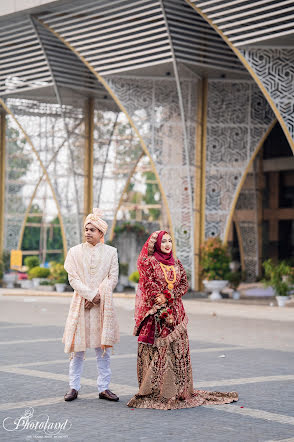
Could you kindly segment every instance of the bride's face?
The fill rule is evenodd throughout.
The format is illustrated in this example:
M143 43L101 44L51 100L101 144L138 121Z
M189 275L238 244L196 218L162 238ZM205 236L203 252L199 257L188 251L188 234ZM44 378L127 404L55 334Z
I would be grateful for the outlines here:
M172 239L170 235L168 234L164 234L162 238L161 247L161 251L164 253L169 254L172 249Z

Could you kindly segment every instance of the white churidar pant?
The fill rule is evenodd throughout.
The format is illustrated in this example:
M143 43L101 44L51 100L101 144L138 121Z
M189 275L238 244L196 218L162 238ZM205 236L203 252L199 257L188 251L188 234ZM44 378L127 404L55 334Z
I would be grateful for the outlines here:
M102 358L103 350L99 347L95 348L98 374L97 381L98 393L108 390L111 378L110 358L111 352L111 348L107 348ZM84 351L79 352L75 352L73 357L70 362L69 369L69 382L70 388L79 391L81 387L80 382L83 368L84 358Z

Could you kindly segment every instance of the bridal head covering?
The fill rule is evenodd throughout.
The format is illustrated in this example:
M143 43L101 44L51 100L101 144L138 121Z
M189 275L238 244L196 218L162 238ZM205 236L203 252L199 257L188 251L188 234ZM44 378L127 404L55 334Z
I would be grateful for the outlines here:
M154 231L150 236L144 245L139 255L137 262L137 266L140 276L138 287L136 294L135 307L135 330L134 334L137 335L139 329L150 308L150 294L145 288L150 275L146 273L146 261L148 257L153 256L160 262L164 263L166 259L169 265L175 265L175 260L172 251L168 254L164 254L160 249L162 238L165 233L169 233L165 231Z
M165 234L169 234L168 232L164 231L160 231L158 235L157 239L154 245L154 257L160 262L166 265L170 266L175 264L175 261L173 255L173 251L171 250L169 254L167 254L161 251L161 247L162 239Z
M86 218L84 225L85 228L86 226L86 225L90 223L99 230L105 235L107 231L108 225L102 218L103 213L102 212L101 210L97 208L93 208L93 213L89 214Z

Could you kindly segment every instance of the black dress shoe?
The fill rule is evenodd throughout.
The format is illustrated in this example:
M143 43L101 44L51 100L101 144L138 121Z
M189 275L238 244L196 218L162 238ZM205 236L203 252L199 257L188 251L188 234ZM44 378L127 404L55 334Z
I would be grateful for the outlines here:
M71 401L75 400L78 396L78 391L74 389L71 389L70 391L65 394L64 399L66 401Z
M105 390L104 392L99 393L99 398L111 401L119 401L119 397L114 394L114 393L109 390Z

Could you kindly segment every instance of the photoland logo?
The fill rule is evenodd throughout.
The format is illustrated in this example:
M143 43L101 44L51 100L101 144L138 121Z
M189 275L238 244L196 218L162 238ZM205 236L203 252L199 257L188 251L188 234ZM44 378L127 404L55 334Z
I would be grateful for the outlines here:
M50 421L49 416L45 414L41 414L36 417L34 415L34 410L32 407L28 407L21 416L17 418L7 417L3 420L3 428L8 432L29 430L32 431L32 430L38 433L44 433L46 438L49 436L58 438L63 437L67 437L66 435L61 433L66 433L72 426L71 422L67 419L64 421Z

